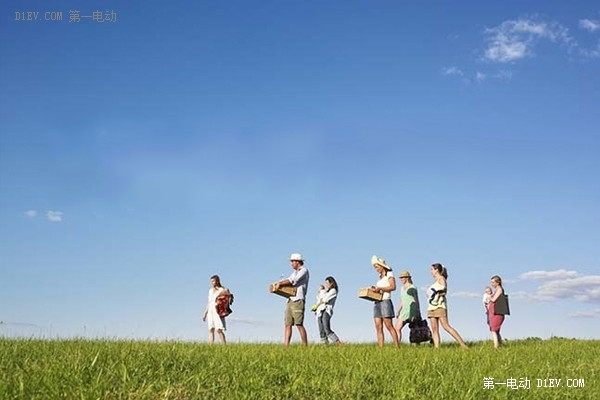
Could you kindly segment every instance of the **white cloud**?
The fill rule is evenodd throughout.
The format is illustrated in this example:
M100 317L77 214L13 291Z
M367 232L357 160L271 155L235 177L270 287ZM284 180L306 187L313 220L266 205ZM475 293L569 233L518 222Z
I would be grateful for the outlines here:
M460 291L458 292L451 292L451 296L453 297L462 298L479 298L483 296L483 293L479 293L469 292Z
M26 216L30 218L35 218L37 215L37 211L35 210L29 210L24 213L25 215Z
M48 220L52 222L62 222L62 220L63 212L57 211L47 211L46 215Z
M548 281L538 288L535 297L544 300L549 299L547 300L566 298L571 298L583 302L600 302L600 276L586 276L582 277Z
M536 290L534 293L522 294L522 297L534 301L549 301L563 299L570 299L581 302L588 303L600 303L600 275L579 276L576 271L569 271L563 269L555 271L533 271L521 274L521 279L528 280L540 280L544 281Z
M272 323L253 319L251 318L245 318L229 317L227 318L228 322L232 322L246 324L254 326L263 326L272 325Z
M539 39L547 39L553 42L569 45L573 44L573 40L568 33L568 29L557 23L549 23L532 19L520 19L518 20L508 20L496 27L485 29L487 47L484 53L484 58L492 62L507 63L521 59L533 55L532 48Z
M587 311L580 311L569 314L569 317L574 318L600 318L600 309L593 309L595 310Z
M541 17L533 15L504 21L492 28L487 28L483 31L484 49L478 52L481 60L500 65L512 64L527 57L534 57L537 46L546 42L562 48L571 56L578 56L589 59L595 59L600 58L600 39L592 37L592 45L581 45L570 32L569 28L559 22L545 21ZM459 76L465 84L469 84L474 82L481 83L485 81L500 80L511 80L512 72L505 69L493 71L495 69L474 71L470 68L462 65L463 69L457 66L443 67L441 73L445 76ZM600 21L593 19L579 19L579 27L595 34L600 32Z
M593 32L600 29L600 22L599 22L595 20L586 19L582 19L580 20L579 21L579 26L582 28L591 32Z
M600 57L600 40L598 40L598 41L595 48L588 49L582 48L580 50L581 55L588 58L596 58Z
M443 69L443 74L447 76L453 75L461 77L464 83L469 84L474 82L481 83L488 80L510 80L512 77L512 72L507 70L500 70L496 72L487 72L477 71L473 74L469 72L468 76L461 70L455 67L450 68Z
M568 278L572 278L577 276L577 271L568 271L564 269L560 269L553 271L532 271L521 274L520 277L523 280L550 280Z
M510 62L525 57L529 53L527 43L519 41L515 39L510 39L503 35L498 35L487 48L485 52L485 58L491 61L500 62Z
M511 291L509 294L511 299L514 300L532 300L532 296L531 293L524 291ZM508 281L508 280L503 280L503 285L509 282Z
M453 66L454 67L446 67L442 69L442 74L447 76L450 75L455 75L462 76L464 75L462 71L458 68Z

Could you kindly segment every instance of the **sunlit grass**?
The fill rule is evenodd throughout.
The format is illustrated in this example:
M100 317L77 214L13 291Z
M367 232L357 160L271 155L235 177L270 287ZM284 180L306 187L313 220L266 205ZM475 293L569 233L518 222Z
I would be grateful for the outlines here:
M452 344L447 344L437 351L428 345L378 348L375 344L347 344L340 348L314 345L308 347L294 346L286 349L279 344L231 344L227 346L174 342L150 342L95 340L18 340L0 339L0 399L326 399L506 399L593 399L600 398L599 370L600 364L600 342L562 339L515 341L498 350L493 349L490 342L471 343L470 349L463 350ZM513 389L497 384L492 388L484 389L484 378L493 378L495 383L530 380L530 388ZM561 379L561 386L556 388L538 387L538 379ZM567 379L584 379L584 387L567 387Z

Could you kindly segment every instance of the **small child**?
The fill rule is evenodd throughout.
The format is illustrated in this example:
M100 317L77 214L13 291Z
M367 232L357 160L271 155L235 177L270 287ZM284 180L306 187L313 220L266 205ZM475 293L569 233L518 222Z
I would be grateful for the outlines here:
M492 291L491 287L487 286L486 286L484 290L483 300L483 304L487 313L488 306L491 300L492 296Z
M485 310L488 326L489 324L489 316L488 307L492 297L492 291L491 287L487 286L486 286L484 290L484 294L482 299Z
M324 303L321 302L321 301L327 293L325 287L321 284L318 286L316 298L317 301L318 302L311 307L311 311L312 311L316 313L318 309L324 307Z

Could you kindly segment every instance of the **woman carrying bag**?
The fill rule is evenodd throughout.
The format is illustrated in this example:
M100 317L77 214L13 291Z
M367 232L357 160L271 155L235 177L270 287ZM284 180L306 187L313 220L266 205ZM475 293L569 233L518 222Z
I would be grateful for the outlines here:
M509 315L508 299L503 290L501 278L497 275L496 275L491 278L491 286L495 289L490 301L488 308L489 325L492 336L494 347L497 348L502 345L502 338L500 332L501 327L505 319L505 315Z
M409 271L402 271L399 276L402 283L400 299L401 301L398 312L396 313L396 317L398 320L395 326L398 333L398 341L401 342L402 336L402 328L412 322L422 321L421 320L420 306L418 296L418 291L412 280L412 278Z

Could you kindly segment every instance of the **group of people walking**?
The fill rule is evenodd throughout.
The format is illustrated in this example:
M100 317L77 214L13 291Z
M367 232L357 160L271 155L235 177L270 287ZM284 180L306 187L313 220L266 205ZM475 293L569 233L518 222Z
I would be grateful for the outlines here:
M388 331L392 339L394 346L398 347L402 338L402 329L412 322L422 320L418 291L413 282L410 272L405 270L400 273L400 305L396 314L390 294L397 289L396 280L391 266L382 258L373 255L371 263L378 275L378 280L371 288L372 293L381 294L381 299L374 301L373 318L379 347L383 347L385 339L384 328ZM288 347L291 341L293 326L297 328L302 344L306 346L308 342L304 321L309 278L309 271L304 265L304 258L298 252L290 255L290 264L293 271L289 276L272 284L271 290L276 291L283 287L293 286L296 292L287 299L284 315L284 346ZM431 337L435 348L440 348L440 326L464 348L468 348L458 331L449 324L446 298L448 273L446 267L439 263L431 264L430 271L434 281L427 290L427 313L431 326ZM315 303L311 308L316 317L321 343L342 345L341 341L331 327L331 321L335 304L339 290L338 284L334 277L327 276L323 285L319 285ZM211 288L209 292L209 300L203 318L209 322L209 343L213 343L215 330L223 343L225 345L225 318L219 316L216 310L217 297L230 295L229 291L221 285L219 277L215 275L211 279ZM484 304L495 348L503 343L499 330L505 317L496 313L495 304L503 295L502 281L498 275L491 278L491 285L495 290L484 296ZM393 323L394 316L397 320L395 327Z
M391 268L384 259L373 255L371 263L379 275L379 279L373 289L377 293L383 293L382 301L376 301L374 305L374 318L378 344L381 348L384 343L384 334L383 327L387 328L394 344L397 348L401 340L402 328L411 322L421 320L420 304L417 290L408 271L402 271L399 276L402 282L401 293L401 302L398 313L395 315L398 320L394 328L392 322L394 317L394 309L390 293L396 290L396 284L394 275ZM430 271L434 281L428 289L428 296L427 315L430 321L434 347L438 348L440 344L440 337L439 330L440 324L462 347L467 348L466 344L458 332L449 324L448 319L446 299L447 287L447 270L441 263L431 264Z

